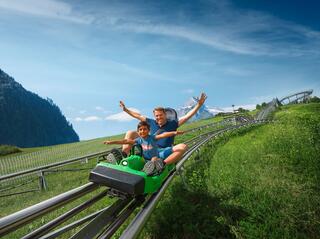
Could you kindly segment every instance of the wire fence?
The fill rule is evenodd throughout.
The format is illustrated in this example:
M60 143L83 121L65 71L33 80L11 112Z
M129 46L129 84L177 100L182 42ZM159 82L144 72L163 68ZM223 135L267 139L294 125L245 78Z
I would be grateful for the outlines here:
M55 146L39 151L4 157L0 157L0 177L4 177L8 175L38 168L49 165L61 162L66 162L71 159L83 156L83 155L95 153L98 151L105 151L106 147L101 142L100 144L101 140L95 140L98 142L95 144L91 141L86 141L78 143L61 145ZM33 188L38 186L39 172L35 172L28 174L18 175L9 179L0 180L0 193L9 189L14 185L25 185L24 182L33 182Z
M68 144L51 147L45 150L38 151L14 156L0 157L0 176L9 174L42 166L66 160L72 158L81 156L86 154L95 153L95 152L105 150L105 145L101 144L97 144L94 148L92 142L88 141L84 141L76 144Z

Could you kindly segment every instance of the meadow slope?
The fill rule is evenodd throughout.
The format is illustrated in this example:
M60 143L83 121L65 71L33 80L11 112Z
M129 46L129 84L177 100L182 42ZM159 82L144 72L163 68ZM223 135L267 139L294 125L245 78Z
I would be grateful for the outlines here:
M269 124L240 130L235 133L216 139L203 148L199 154L194 156L195 160L189 160L187 169L184 174L186 177L176 179L157 208L143 233L143 238L319 238L320 232L320 116L320 104L303 104L282 107L274 116L276 122Z

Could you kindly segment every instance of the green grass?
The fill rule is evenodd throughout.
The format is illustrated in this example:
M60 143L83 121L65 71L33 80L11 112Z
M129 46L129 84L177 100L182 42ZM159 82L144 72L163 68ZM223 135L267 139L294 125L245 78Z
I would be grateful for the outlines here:
M211 118L197 121L189 123L188 122L184 124L180 127L179 126L179 130L183 130L183 131L198 127L213 123L215 123L223 120L223 117L219 116L217 116L212 118Z
M320 232L320 132L320 104L308 104L284 107L275 114L276 123L239 130L238 132L215 140L202 149L199 155L195 155L194 158L202 159L201 164L194 160L189 160L185 176L186 186L179 177L171 186L154 212L142 235L145 238L319 238Z
M13 155L11 154L17 153L22 151L18 148L19 147L9 145L0 145L0 156Z
M87 170L72 172L65 172L51 173L46 175L46 179L48 186L48 191L35 192L1 198L0 203L0 218L20 210L67 191L80 186L88 182L88 176L91 169L85 169ZM36 228L78 204L86 198L88 198L93 195L94 193L65 206L57 211L51 213L20 229L14 232L3 238L19 238L29 232L30 232ZM73 148L86 148L81 152L84 154L89 152L85 152L85 149L98 151L104 148L109 148L101 143L107 138L100 138L98 139L65 145L61 145L29 149L24 149L24 153L29 152L48 151L52 148L62 148L68 151L68 147ZM191 132L177 137L176 139L176 143L182 142L200 134L215 129L213 128L206 128L200 131ZM221 120L223 118L213 118L211 119L188 124L183 126L183 130L196 127ZM65 168L77 168L82 169L95 167L96 162L95 158L87 164L82 164L78 162L64 167ZM109 199L105 199L88 210L89 213L97 210L110 204L113 200ZM37 180L30 184L11 191L9 192L15 192L37 188ZM122 138L124 135L118 135L117 136L113 136L110 138ZM83 213L75 218L80 218L85 214ZM69 234L63 238L66 238L72 234Z

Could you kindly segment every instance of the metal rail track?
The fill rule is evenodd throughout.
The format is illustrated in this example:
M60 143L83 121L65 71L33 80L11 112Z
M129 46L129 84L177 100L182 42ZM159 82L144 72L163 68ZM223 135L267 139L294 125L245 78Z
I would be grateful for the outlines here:
M39 203L35 205L22 210L0 219L0 236L2 236L21 227L26 224L41 216L58 208L98 188L98 185L91 183L89 183L82 186L69 191L47 200Z
M72 229L89 221L91 221L81 228L72 238L101 238L110 238L123 223L134 211L138 207L143 204L141 209L122 235L121 238L136 238L150 215L155 206L174 177L188 158L204 144L214 137L227 131L233 130L245 126L260 123L266 121L253 122L229 127L225 129L215 130L205 133L194 138L188 142L189 146L189 150L185 153L183 157L176 166L176 170L171 173L157 193L146 197L133 197L121 194L117 194L111 189L107 189L94 197L81 204L32 232L22 238L55 238ZM19 228L52 211L63 206L68 203L89 193L96 190L99 186L93 183L89 183L37 204L7 216L0 219L0 237L18 229ZM79 220L52 232L56 227L106 196L119 196L118 201L102 210L100 210Z

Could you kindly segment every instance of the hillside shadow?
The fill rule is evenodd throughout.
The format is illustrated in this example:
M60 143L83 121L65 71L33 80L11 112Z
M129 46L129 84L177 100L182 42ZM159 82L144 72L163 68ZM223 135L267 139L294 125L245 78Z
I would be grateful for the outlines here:
M222 199L208 194L207 192L201 191L190 191L185 188L182 183L176 183L170 191L170 195L165 198L162 201L159 208L155 210L152 216L152 219L147 226L148 238L152 238L156 239L161 238L182 238L186 239L191 238L235 238L239 233L234 230L234 226L243 218L249 214L244 209L234 206L226 205Z

